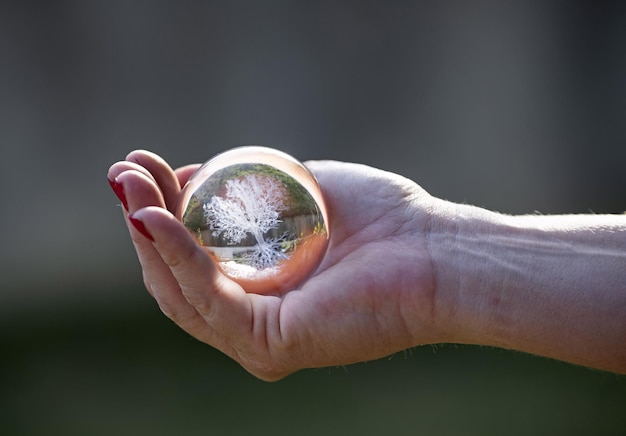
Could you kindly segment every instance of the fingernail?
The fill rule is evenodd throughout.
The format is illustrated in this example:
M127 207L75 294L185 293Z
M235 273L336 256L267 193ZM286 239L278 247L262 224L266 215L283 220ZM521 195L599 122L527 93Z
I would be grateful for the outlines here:
M108 179L110 185L112 189L121 202L125 209L128 211L128 205L126 197L124 190L123 185L115 180Z
M132 223L136 230L148 239L153 242L154 242L154 238L153 237L147 230L143 222L132 215L128 216L130 222Z

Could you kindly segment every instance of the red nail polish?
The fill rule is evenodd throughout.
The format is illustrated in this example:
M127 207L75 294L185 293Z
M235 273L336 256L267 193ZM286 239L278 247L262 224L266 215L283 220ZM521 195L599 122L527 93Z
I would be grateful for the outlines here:
M154 242L154 238L153 237L147 230L143 222L140 220L131 215L128 216L130 222L132 223L136 230L148 239L153 242Z
M121 202L125 209L128 211L128 205L125 193L123 187L123 185L114 180L108 179L110 185L112 189Z

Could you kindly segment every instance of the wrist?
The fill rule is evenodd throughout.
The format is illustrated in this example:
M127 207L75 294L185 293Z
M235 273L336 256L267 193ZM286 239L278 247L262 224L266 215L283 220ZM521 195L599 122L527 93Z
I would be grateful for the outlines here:
M433 312L444 342L480 344L489 344L497 341L489 307L497 298L492 292L497 286L498 277L494 275L490 261L495 256L492 238L497 229L503 226L504 216L484 209L468 205L457 204L442 200L437 200L432 207L428 238L428 246L433 272L435 293Z

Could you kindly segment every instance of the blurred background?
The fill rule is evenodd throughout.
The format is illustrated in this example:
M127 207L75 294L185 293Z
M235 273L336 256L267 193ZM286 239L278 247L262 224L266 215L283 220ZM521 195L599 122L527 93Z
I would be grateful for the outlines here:
M626 3L619 1L122 1L5 1L0 2L0 192L3 202L0 231L0 433L8 435L318 434L626 434L626 378L509 351L450 345L421 347L379 361L345 367L302 371L276 384L257 381L220 353L188 337L162 315L143 288L140 271L115 198L106 181L107 168L135 148L151 149L175 166L203 161L232 146L254 144L276 147L302 160L322 158L361 162L411 177L435 196L509 213L620 213L626 209Z

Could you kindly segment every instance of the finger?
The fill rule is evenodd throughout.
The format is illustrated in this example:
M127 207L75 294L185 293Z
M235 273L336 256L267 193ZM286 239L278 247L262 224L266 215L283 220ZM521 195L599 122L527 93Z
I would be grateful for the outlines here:
M203 248L199 246L182 224L170 213L160 208L146 207L133 214L133 219L140 220L154 240L155 247L175 278L186 301L194 307L204 318L211 328L221 336L231 336L250 331L252 310L249 297L241 287L221 273Z
M151 152L144 150L135 150L127 155L126 160L137 164L143 167L152 175L160 189L163 193L163 197L168 210L173 211L177 204L180 190L180 184L172 168L159 156Z
M112 165L107 172L107 178L112 189L124 207L127 212L128 206L125 192L122 185L117 181L117 177L124 172L132 170L142 173L147 177L153 179L150 173L146 169L135 163L124 161L120 161Z
M145 170L129 169L120 173L114 180L121 186L126 198L129 213L131 213L136 210L148 206L152 206L165 207L165 202L163 194L150 174L146 174Z
M200 166L200 164L191 164L179 168L174 171L179 181L180 186L183 187L187 182L191 176Z
M163 261L151 241L147 238L130 223L126 214L128 228L142 268L144 281L146 288L156 301L164 314L178 324L186 325L187 329L198 330L198 326L202 325L200 316L192 306L184 299L177 282L169 268ZM127 198L128 209L131 213L148 206L164 207L164 202L162 194L154 180L140 171L128 170L117 176L116 180L123 188Z
M163 263L158 253L153 246L128 220L128 214L147 206L156 206L163 207L164 201L161 193L153 179L142 171L130 169L121 173L114 179L120 187L124 196L127 210L124 215L131 238L143 270L144 282L149 293L153 296L152 283L162 281L175 282L168 269Z
M119 175L126 171L132 170L137 171L142 173L149 178L151 178L156 184L156 181L147 169L140 165L134 162L124 161L120 161L113 164L109 169L107 173L107 177L110 181L114 181Z

